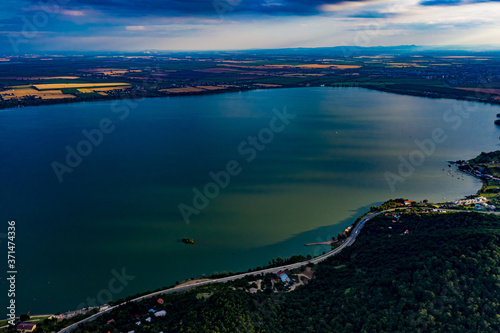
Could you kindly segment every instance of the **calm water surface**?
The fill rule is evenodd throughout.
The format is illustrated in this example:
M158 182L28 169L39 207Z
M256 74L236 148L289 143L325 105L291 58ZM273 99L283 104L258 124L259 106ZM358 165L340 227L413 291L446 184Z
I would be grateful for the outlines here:
M0 214L5 234L8 220L17 221L17 312L45 313L72 310L79 305L107 300L114 270L133 276L119 292L112 295L114 299L168 285L186 278L223 271L239 271L265 264L272 258L301 254L319 254L328 249L304 247L304 242L325 241L351 223L371 205L396 197L435 201L452 200L475 192L481 186L477 180L448 170L447 160L473 158L478 152L496 150L500 132L493 123L500 107L449 100L438 100L396 95L354 88L303 88L256 91L193 97L145 99L131 102L130 115L121 121L125 102L103 102L34 107L0 111ZM211 179L208 173L223 170L231 159L237 161L242 170L208 205L186 223L178 209L180 202L192 205L193 188L202 189ZM64 174L60 183L50 165L55 161L65 163L67 145L74 149L85 137L81 131L96 128L104 117L110 119L114 128L71 173ZM240 144L269 126L275 110L284 111L297 116L260 151L251 163L237 151ZM392 191L385 178L386 171L397 175L401 157L407 161L412 153L413 158L425 156L421 164ZM428 156L422 154L415 142L432 138L432 131L439 127L447 138ZM466 119L446 111L469 110L474 109ZM186 246L179 241L184 237L194 238L196 246ZM8 286L2 278L2 289Z

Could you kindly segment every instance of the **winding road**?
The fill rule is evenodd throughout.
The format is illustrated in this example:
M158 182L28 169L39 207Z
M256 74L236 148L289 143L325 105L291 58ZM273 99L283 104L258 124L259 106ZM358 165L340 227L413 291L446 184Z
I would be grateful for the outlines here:
M332 256L337 254L347 247L352 245L367 221L381 214L392 210L388 210L373 214L369 214L360 220L353 229L351 233L340 246L322 255L312 259L297 263L264 269L257 271L239 274L223 278L213 279L207 281L203 281L186 285L182 285L148 294L143 296L138 297L127 302L136 302L145 299L161 295L174 293L184 291L196 287L209 284L218 283L224 283L244 278L249 276L253 276L271 273L275 273L282 270L289 270L302 267L311 264L317 264ZM68 332L75 328L81 324L92 321L103 314L112 311L124 303L121 303L91 316L64 328L57 333L63 333Z

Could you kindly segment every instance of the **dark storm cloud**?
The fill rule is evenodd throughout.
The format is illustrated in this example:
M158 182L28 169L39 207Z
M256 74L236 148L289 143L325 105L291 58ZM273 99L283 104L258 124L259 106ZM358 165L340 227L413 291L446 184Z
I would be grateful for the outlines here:
M131 17L144 15L165 16L180 15L180 16L203 15L217 15L219 11L226 13L248 13L278 15L312 15L321 13L320 6L327 4L338 4L346 1L336 0L188 0L130 0L126 1L120 0L59 0L59 2L64 8L77 10L88 9L93 9L105 12L113 16L118 16ZM27 0L34 5L38 5L45 1L35 0ZM355 0L349 2L370 2L370 0Z

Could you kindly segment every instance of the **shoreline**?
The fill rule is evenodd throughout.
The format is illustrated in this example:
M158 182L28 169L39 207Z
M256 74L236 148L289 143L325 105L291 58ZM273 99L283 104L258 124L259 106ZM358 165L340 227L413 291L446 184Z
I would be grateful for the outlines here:
M107 96L95 97L89 100L85 99L72 98L64 99L36 100L36 103L9 105L0 99L0 110L18 109L26 107L31 107L88 102L119 101L122 100L133 100L149 98L157 98L195 96L203 96L207 95L231 93L259 90L281 89L292 88L310 88L319 87L342 88L361 88L371 90L378 91L400 95L438 99L448 99L475 102L491 105L500 105L500 100L487 100L475 98L471 98L449 95L440 95L433 93L431 94L423 92L411 91L400 91L378 86L360 84L356 85L345 85L333 83L329 85L312 85L308 86L298 85L293 85L277 87L267 87L245 88L244 87L233 89L210 90L199 92L186 92L171 94L150 94L126 96L121 97Z

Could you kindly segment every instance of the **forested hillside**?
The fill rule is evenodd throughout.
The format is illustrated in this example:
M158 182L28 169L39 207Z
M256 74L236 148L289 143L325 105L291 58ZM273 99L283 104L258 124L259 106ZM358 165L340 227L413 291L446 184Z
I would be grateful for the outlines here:
M500 218L490 215L471 213L402 215L398 222L391 216L382 216L367 223L354 245L316 267L315 276L308 284L288 293L249 293L235 289L230 285L213 285L163 297L164 303L160 304L156 298L136 303L129 303L89 324L81 325L75 332L195 332L500 332L500 326ZM165 316L154 316L153 311L166 310Z

